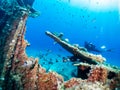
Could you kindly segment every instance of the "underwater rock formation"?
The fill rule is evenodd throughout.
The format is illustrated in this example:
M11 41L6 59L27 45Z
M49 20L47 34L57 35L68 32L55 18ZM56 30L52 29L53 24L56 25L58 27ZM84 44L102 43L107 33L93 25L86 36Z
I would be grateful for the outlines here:
M91 69L89 73L87 73L88 78L83 80L84 79L74 78L73 78L65 83L64 86L65 84L65 88L67 88L67 90L71 89L74 90L113 90L117 89L119 90L120 88L120 78L119 74L120 72L120 68L115 67L108 65L101 64L95 65L91 65L87 63L81 63L83 62L76 64L73 65L80 67L78 66L83 66L84 68L85 69L81 68L79 68L83 70L83 72L86 68L90 67ZM82 75L82 72L81 73Z
M90 69L86 79L78 78L73 78L70 80L65 82L62 76L58 74L55 72L50 72L46 73L46 71L42 66L38 64L38 60L37 58L29 57L26 55L25 50L26 46L30 44L24 39L24 35L26 30L26 21L29 15L29 8L20 6L18 5L17 0L12 0L9 2L10 0L3 0L1 1L0 2L0 30L0 90L51 90L87 90L91 89L92 90L96 90L96 88L100 90L113 90L120 87L120 69L118 68L102 64L100 64L105 60L102 56L100 56L94 55L87 52L86 53L84 49L81 49L81 51L76 47L70 45L63 41L59 38L55 38L55 40L59 42L64 47L74 55L77 57L77 55L81 58L85 60L87 63L79 63L73 65L76 66L82 71L86 70L89 66ZM50 32L46 33L51 35ZM102 62L100 63L96 63L98 62ZM56 37L58 36L53 35Z

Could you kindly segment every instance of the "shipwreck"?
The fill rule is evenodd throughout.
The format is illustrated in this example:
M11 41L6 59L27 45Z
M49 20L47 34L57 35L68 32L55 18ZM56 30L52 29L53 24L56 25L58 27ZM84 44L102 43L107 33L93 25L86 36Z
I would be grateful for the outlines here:
M64 48L71 53L76 57L81 59L83 61L73 65L78 67L81 73L79 73L79 78L72 78L68 81L64 81L63 77L55 72L50 72L46 73L46 70L38 63L38 59L34 58L28 57L25 51L25 48L30 44L24 38L25 33L26 29L26 22L29 16L35 17L40 14L38 14L32 7L32 3L34 3L29 1L31 0L26 0L26 2L23 1L25 0L1 0L0 3L0 89L3 90L93 90L97 89L102 90L110 90L119 89L120 87L120 69L117 67L112 66L107 64L102 63L105 62L105 58L100 55L95 55L86 51L85 49L81 47L77 47L66 42L61 38L55 34L48 31L46 31L46 35L50 36L52 38L57 42ZM90 68L90 71L85 78L81 74L83 72Z

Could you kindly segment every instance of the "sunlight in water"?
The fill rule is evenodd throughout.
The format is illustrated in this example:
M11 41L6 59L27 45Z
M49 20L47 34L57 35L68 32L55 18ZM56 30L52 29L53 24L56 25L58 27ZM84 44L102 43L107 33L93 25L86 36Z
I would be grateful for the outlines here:
M119 7L118 5L119 11L119 22L120 20L120 0L119 1Z
M102 11L111 10L118 9L119 4L120 0L62 0L64 1L68 1L72 6L81 7L79 8L84 7L85 7L91 10L97 11L102 10Z

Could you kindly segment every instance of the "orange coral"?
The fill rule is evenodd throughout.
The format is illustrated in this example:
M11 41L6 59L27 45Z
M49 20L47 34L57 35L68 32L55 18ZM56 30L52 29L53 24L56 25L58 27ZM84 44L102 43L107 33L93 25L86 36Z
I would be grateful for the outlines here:
M24 90L34 90L36 88L36 84L35 84L37 79L36 75L37 76L38 62L39 61L36 61L33 68L31 68L28 70L26 70L25 76L21 77L23 78L23 84Z
M72 79L64 83L65 88L70 88L80 84L80 80L76 79L77 78L72 78Z
M48 74L46 73L40 73L38 74L37 85L37 90L58 90L61 86L63 82L63 78L56 73L54 72L49 72Z
M96 67L92 69L89 75L88 80L89 81L95 82L96 81L106 82L107 76L107 69L106 69L102 67L97 67L96 65Z

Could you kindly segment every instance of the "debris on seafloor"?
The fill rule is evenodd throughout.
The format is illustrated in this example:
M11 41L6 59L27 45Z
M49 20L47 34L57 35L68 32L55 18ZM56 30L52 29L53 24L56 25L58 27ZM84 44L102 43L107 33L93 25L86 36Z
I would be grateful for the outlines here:
M0 19L1 17L0 24L0 89L5 90L110 90L119 89L120 87L120 69L116 67L114 67L107 65L101 64L103 63L105 59L101 56L94 55L87 52L87 53L82 49L80 50L76 47L72 46L63 40L59 39L61 38L57 38L54 40L60 43L60 45L61 45L76 56L77 58L77 55L85 61L73 65L77 66L79 71L81 72L83 71L86 75L87 76L85 77L80 76L79 78L71 78L71 80L65 82L62 76L58 74L55 72L50 72L46 73L46 70L39 64L38 63L38 58L28 57L25 52L25 49L28 44L28 43L24 38L24 36L26 28L26 21L29 15L29 9L25 7L19 6L18 7L18 3L15 3L19 0L11 0L14 2L14 6L13 8L13 3L9 3L9 0L2 0L3 2L6 1L2 5L0 1ZM88 72L87 75L85 71L85 70ZM51 32L47 32L48 35ZM56 36L53 34L52 34L52 35ZM62 45L65 44L67 45ZM90 68L87 70L86 69Z

